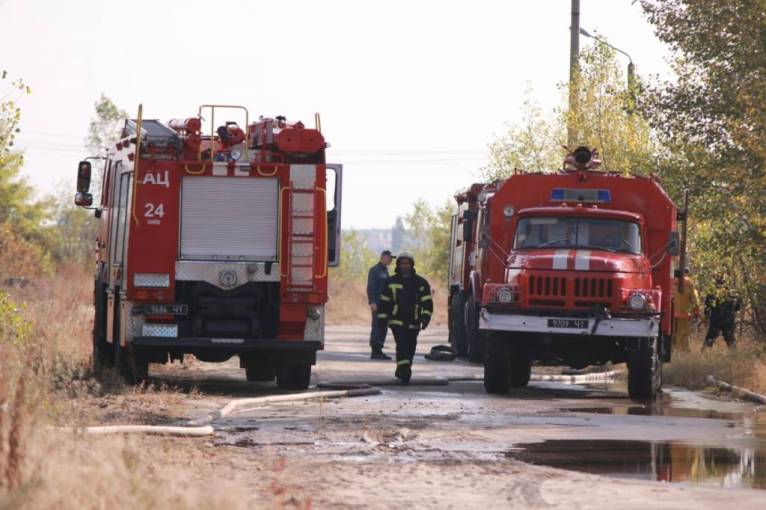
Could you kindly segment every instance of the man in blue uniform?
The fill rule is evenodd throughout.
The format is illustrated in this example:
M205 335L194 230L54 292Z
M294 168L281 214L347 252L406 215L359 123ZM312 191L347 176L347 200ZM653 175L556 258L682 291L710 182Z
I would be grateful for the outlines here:
M427 328L433 314L433 305L430 287L429 283L415 272L415 263L413 255L408 252L401 252L397 258L395 274L386 280L386 284L380 299L380 306L378 310L378 319L381 325L391 327L396 343L396 357L397 365L395 376L405 384L409 382L412 374L412 364L416 349L419 330Z
M369 269L368 273L367 288L368 303L371 310L372 320L370 337L371 355L371 359L379 359L388 360L392 359L382 351L387 333L386 326L381 327L377 319L377 315L380 302L380 297L384 290L386 281L389 277L388 268L392 261L393 257L389 250L384 250L381 254L379 262Z

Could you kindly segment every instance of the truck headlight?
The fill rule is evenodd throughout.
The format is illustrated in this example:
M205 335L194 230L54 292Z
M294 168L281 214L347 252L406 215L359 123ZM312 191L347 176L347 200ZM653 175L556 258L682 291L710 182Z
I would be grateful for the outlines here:
M498 301L502 303L511 303L514 297L512 289L507 287L503 287L498 290L496 296Z
M153 287L170 288L170 275L167 273L134 273L134 287Z
M647 299L645 295L637 292L632 294L629 299L628 302L629 307L634 310L642 310L646 307Z

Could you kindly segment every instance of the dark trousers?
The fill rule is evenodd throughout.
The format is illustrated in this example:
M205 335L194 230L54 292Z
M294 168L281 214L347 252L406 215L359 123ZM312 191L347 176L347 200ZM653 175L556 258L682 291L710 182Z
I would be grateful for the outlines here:
M419 329L411 329L397 326L391 328L396 342L396 356L397 366L405 365L407 364L412 365L417 345L417 338L419 333Z
M727 323L716 323L711 321L705 338L704 345L706 347L711 347L715 342L719 335L722 333L725 341L728 347L733 349L736 348L735 327L735 322Z
M372 312L371 330L370 337L370 346L374 348L383 348L387 334L387 328L384 326L380 326L378 321L376 312Z

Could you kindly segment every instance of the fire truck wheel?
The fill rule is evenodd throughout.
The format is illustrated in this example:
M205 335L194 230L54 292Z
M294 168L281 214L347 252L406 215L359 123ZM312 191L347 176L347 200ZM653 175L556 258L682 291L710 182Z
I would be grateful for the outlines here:
M311 369L311 364L286 364L278 367L276 375L277 385L280 389L293 390L304 390L308 388L310 383Z
M515 388L522 388L527 386L531 377L531 363L526 353L519 347L515 346L511 352L511 386Z
M483 362L485 358L486 342L483 332L479 330L478 307L472 294L467 301L465 308L467 356L470 361L479 363Z
M276 375L274 367L268 365L256 363L247 363L245 367L247 382L266 382L273 381Z
M467 348L465 322L465 299L462 293L459 291L454 293L451 300L450 321L450 343L453 349L459 357L467 357Z
M506 338L501 335L494 333L490 333L487 339L487 355L484 367L484 385L487 392L494 394L504 394L509 392L512 383L511 357L512 359L511 345Z
M662 365L657 347L657 338L649 338L647 339L641 339L639 349L629 352L628 365L628 390L630 398L638 400L648 400L653 399L656 394L660 389L662 384Z
M97 372L103 368L111 367L113 363L113 353L111 347L106 341L106 311L107 301L105 291L106 287L96 280L94 294L95 314L93 324L93 338L92 355L93 369Z
M118 342L114 343L114 368L125 384L132 385L138 384L144 382L148 377L148 360L137 353L131 352L128 348L120 346Z

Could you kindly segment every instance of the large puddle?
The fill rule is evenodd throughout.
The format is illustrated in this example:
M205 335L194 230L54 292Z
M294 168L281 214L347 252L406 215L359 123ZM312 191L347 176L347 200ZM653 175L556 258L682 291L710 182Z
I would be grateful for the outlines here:
M692 484L696 485L766 489L766 410L749 403L712 399L693 392L669 389L652 403L639 403L628 401L601 406L570 407L562 410L572 413L590 413L619 415L664 416L725 420L730 427L740 427L751 446L733 448L725 444L712 446L678 442L623 440L555 440L523 445L507 453L508 457L530 463L607 476Z
M553 440L540 443L523 445L521 449L508 452L509 457L529 463L601 475L625 478L687 483L698 485L766 489L766 448L744 449L711 448L677 443L619 440Z

